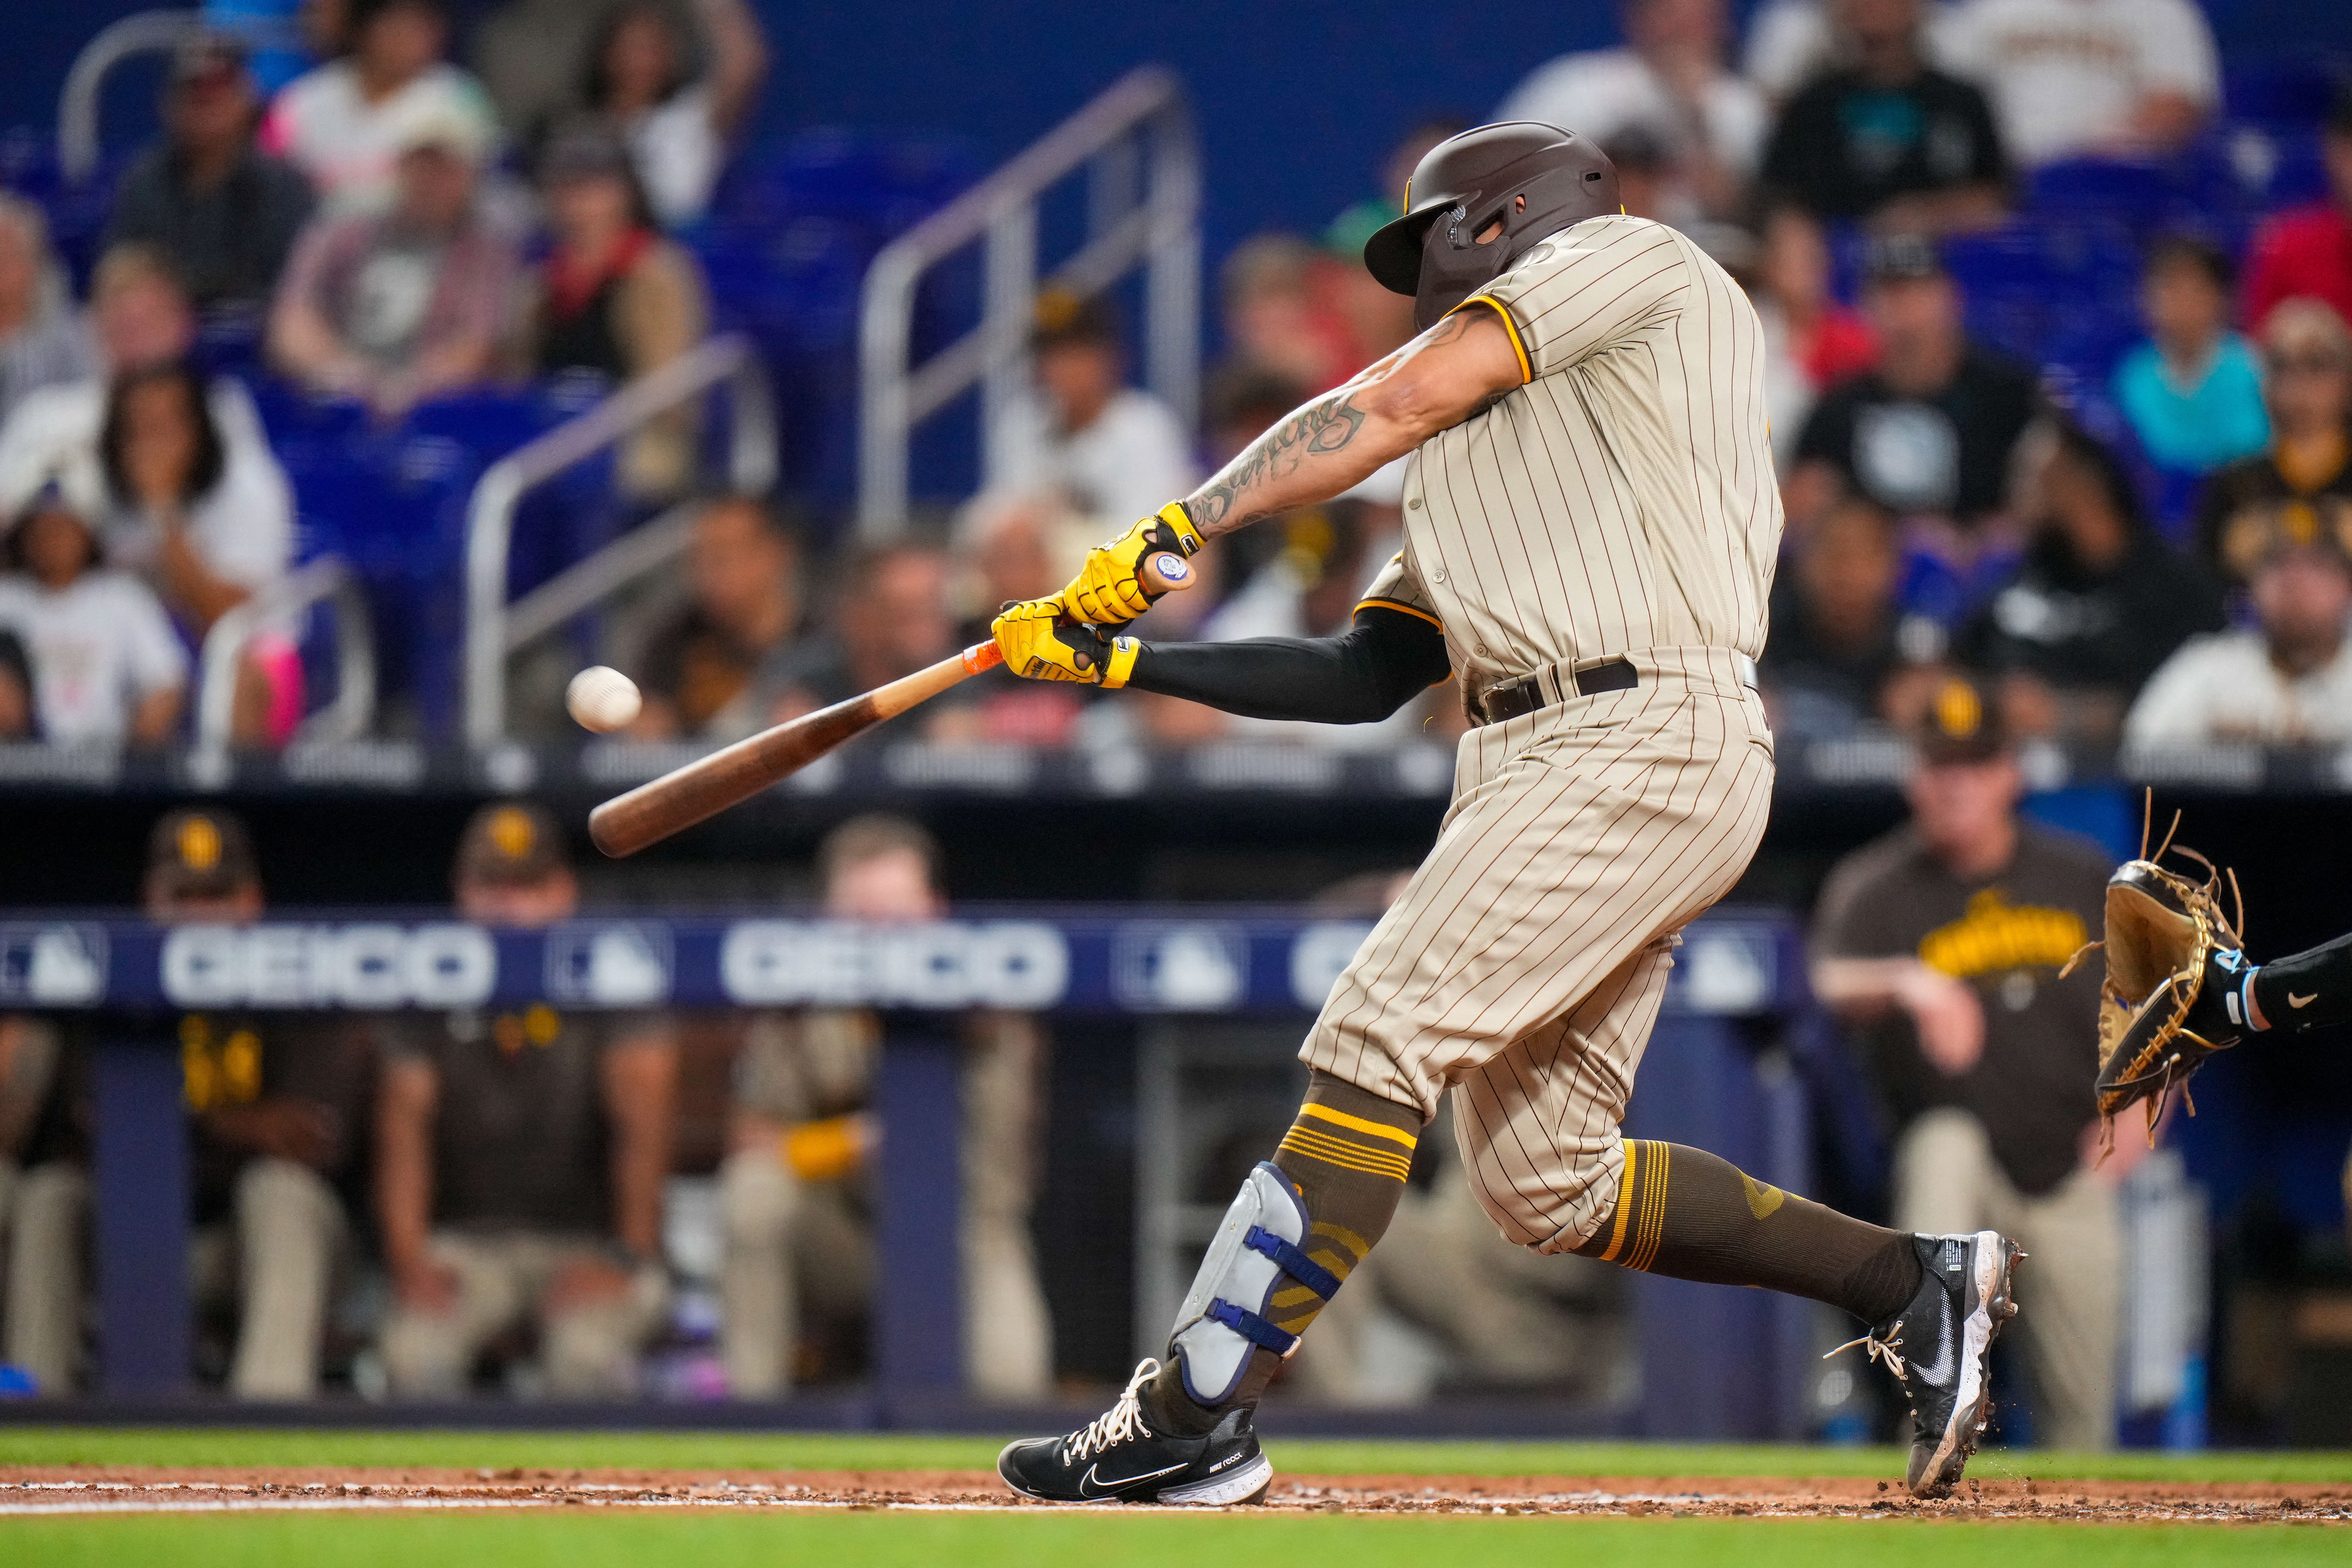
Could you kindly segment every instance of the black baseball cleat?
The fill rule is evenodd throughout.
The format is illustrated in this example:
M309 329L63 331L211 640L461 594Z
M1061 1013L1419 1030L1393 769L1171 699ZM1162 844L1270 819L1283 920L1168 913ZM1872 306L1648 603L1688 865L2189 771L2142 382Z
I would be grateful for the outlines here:
M1228 1506L1257 1501L1269 1488L1274 1473L1255 1437L1249 1410L1231 1410L1207 1436L1190 1438L1162 1436L1150 1430L1139 1403L1140 1392L1160 1368L1157 1360L1144 1360L1112 1409L1079 1431L1064 1437L1026 1440L1009 1445L1000 1455L997 1469L1008 1487L1023 1496L1055 1502L1153 1502L1202 1506Z
M1883 1359L1904 1384L1915 1426L1906 1480L1914 1497L1942 1498L1957 1483L1987 1424L1990 1408L1989 1375L1990 1343L2018 1310L2012 1297L2012 1277L2022 1250L1995 1231L1912 1237L1923 1271L1922 1282L1908 1305L1887 1323L1839 1350L1862 1345L1871 1359Z

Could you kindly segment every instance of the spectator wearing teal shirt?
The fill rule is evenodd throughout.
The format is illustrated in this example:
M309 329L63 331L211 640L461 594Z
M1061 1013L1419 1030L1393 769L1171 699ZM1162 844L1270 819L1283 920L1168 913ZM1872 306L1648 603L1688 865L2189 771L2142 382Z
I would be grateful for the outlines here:
M2263 449L2270 439L2258 359L2244 339L2228 328L2232 283L2231 260L2219 248L2193 237L2173 237L2158 240L2148 252L2142 277L2141 306L2152 336L2128 351L2114 375L2114 395L2151 460L2173 473L2200 475Z

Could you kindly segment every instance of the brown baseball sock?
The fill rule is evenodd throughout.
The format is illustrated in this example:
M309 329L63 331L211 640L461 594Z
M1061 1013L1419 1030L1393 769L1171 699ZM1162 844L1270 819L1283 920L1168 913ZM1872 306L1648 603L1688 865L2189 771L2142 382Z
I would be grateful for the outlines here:
M1370 1093L1318 1069L1312 1071L1304 1103L1271 1160L1297 1190L1309 1218L1304 1249L1309 1258L1344 1282L1385 1232L1403 1192L1423 1122L1420 1110ZM1210 1431L1228 1408L1255 1405L1281 1362L1273 1351L1255 1349L1238 1388L1223 1405L1212 1410L1195 1403L1182 1386L1181 1366L1174 1354L1139 1398L1153 1429L1166 1434L1193 1436ZM1304 1333L1326 1302L1295 1280L1274 1292L1266 1316L1277 1329L1294 1335Z
M1688 1146L1627 1139L1625 1170L1614 1215L1577 1252L1654 1274L1705 1282L1754 1286L1800 1295L1837 1306L1874 1326L1902 1309L1919 1286L1920 1268L1909 1235L1871 1225L1758 1182L1713 1154Z

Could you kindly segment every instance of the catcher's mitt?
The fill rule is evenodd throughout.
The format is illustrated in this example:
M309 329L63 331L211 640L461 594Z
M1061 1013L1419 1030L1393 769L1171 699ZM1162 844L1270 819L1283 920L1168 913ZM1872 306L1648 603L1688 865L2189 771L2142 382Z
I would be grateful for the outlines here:
M2237 1043L2238 1029L2207 976L2218 956L2235 969L2243 905L2240 900L2236 922L2223 915L2218 895L2223 874L2195 852L2171 845L2171 832L2149 857L2144 830L2141 857L2118 868L2107 880L2103 942L2088 944L2068 962L2066 973L2095 949L2103 949L2106 967L2100 1004L2096 1104L2111 1139L2114 1117L2135 1103L2145 1101L2151 1140L2171 1088L2187 1080L2210 1056ZM2204 880L2193 880L2161 865L2168 853L2188 858L2204 868Z

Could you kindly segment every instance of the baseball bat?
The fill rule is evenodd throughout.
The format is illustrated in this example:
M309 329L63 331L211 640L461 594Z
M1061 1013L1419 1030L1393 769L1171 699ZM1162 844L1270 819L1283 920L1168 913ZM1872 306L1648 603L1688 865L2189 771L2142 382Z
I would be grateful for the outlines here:
M876 725L1002 663L1003 654L992 639L851 699L770 728L630 790L595 807L589 816L590 838L604 854L615 858L626 857L757 795ZM1158 594L1190 585L1193 577L1189 563L1171 552L1147 556L1138 574L1146 587Z

